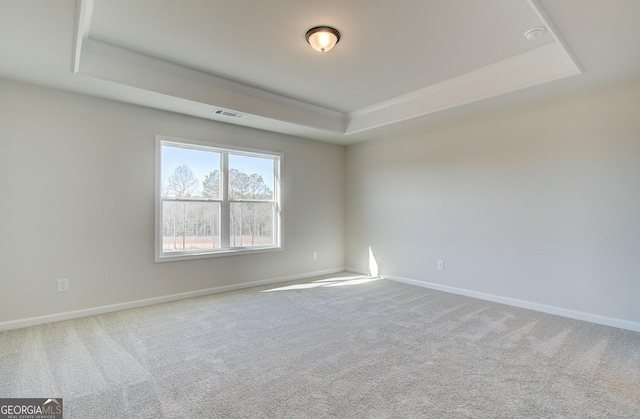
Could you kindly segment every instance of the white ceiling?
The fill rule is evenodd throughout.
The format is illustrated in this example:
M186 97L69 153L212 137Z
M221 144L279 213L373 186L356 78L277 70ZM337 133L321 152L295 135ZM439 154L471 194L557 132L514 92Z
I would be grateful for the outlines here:
M528 42L522 35L524 30L542 24L532 9L524 0L390 1L350 0L302 1L298 0L260 1L228 1L192 0L186 3L170 0L96 0L89 30L92 38L294 98L342 112L349 112L398 96L532 49L553 40L549 33L537 43ZM312 50L303 36L310 27L326 24L339 28L343 37L337 48L325 55ZM455 19L442 19L448 15Z
M0 8L0 76L216 120L344 144L393 135L395 130L418 129L438 121L487 109L547 98L640 76L640 0L456 0L336 1L279 0L275 1L149 0L2 0ZM322 54L311 49L303 37L307 29L324 23L340 30L343 38L332 51ZM526 41L523 32L538 25L548 29L538 41ZM221 107L247 115L235 121L211 113Z

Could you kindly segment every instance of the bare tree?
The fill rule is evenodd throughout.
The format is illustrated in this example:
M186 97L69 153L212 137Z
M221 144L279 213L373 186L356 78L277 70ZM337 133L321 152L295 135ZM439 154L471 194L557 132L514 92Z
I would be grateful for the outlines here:
M203 197L213 199L221 199L220 178L220 171L216 169L212 171L207 175L206 174L202 183L203 188L202 195ZM212 246L216 247L216 238L219 233L217 226L217 219L219 210L219 206L216 206L215 209L207 211L207 221L211 232L212 242Z
M228 186L229 184L229 194L231 199L244 199L248 198L249 181L249 177L246 173L238 171L238 169L233 168L229 170ZM244 228L243 221L243 203L231 204L231 224L233 233L232 236L232 245L237 246L236 237L239 236L240 241L239 245L242 246L243 232ZM237 208L239 209L238 213L234 210Z
M264 181L263 177L253 172L248 179L248 193L250 198L257 199L265 199L271 196L271 191ZM255 242L257 230L257 215L256 211L259 205L255 204L251 204L251 223L252 245L255 245Z
M197 180L189 166L183 164L177 167L172 174L168 177L164 192L165 196L177 198L188 198L197 195L196 190Z
M171 175L167 179L167 183L164 189L164 193L166 197L181 198L188 198L193 196L197 196L196 186L198 182L189 166L183 164L177 167ZM186 216L186 206L185 202L182 202L182 249L185 250L186 246L187 223ZM175 237L176 232L174 227L174 247L175 245ZM176 221L174 217L174 226Z
M265 205L258 203L233 203L231 206L231 216L232 246L237 246L236 240L240 239L239 245L242 246L245 235L251 235L251 245L257 245L256 240L257 236L264 235L263 222L260 220L266 218L263 214ZM273 193L269 187L265 182L262 176L256 173L248 174L240 171L234 168L229 171L229 191L230 199L237 200L267 200L272 199ZM268 218L273 218L269 214Z

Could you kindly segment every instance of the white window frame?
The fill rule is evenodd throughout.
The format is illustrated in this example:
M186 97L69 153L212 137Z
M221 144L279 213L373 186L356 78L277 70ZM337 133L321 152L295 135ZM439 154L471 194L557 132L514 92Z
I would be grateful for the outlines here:
M282 182L282 167L283 153L196 141L160 135L156 135L156 171L155 194L155 262L165 262L235 255L278 251L283 249L282 236L282 204L281 200ZM209 202L220 202L220 248L214 249L198 249L167 252L163 252L163 203L166 199L162 195L162 145L171 145L220 153L221 157L220 177L221 185L221 199L192 198L183 200L177 199L171 199L172 201ZM272 159L274 163L274 197L273 202L274 206L273 225L274 244L264 245L230 247L230 211L231 203L264 203L264 200L235 200L229 199L227 179L228 175L228 154L242 155Z

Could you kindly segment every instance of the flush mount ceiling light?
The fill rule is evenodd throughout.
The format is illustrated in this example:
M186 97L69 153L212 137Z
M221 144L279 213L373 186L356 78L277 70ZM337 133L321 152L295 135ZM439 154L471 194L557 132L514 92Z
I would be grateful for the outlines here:
M525 38L530 41L532 41L538 39L542 34L545 30L545 28L543 27L537 27L529 30L524 33Z
M326 26L318 26L308 30L305 36L308 43L316 50L320 52L325 52L331 50L340 40L340 32L334 28Z

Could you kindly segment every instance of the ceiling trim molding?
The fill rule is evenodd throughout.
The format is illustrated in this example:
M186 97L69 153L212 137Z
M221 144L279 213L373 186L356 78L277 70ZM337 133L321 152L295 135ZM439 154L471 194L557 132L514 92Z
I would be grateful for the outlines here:
M251 116L255 115L331 132L345 134L345 115L339 112L289 98L176 64L132 51L113 45L87 38L83 43L79 74L113 82L194 102L203 105L211 112L219 108L230 110Z
M347 126L346 135L357 133L478 101L555 80L579 74L583 71L578 61L561 36L553 23L537 0L527 0L529 5L551 34L555 42L547 44L535 49L464 74L370 106L356 110L347 114Z
M343 137L474 102L581 73L582 68L537 0L526 1L551 34L554 41L534 49L435 84L351 112L345 113L238 82L90 38L90 30L94 0L77 0L75 33L72 71L76 73L161 95L176 102L176 109L184 108L186 113L209 119L248 126L284 126L289 124ZM245 114L241 122L220 117L212 113L219 108ZM154 101L146 101L147 106L154 107Z
M447 109L570 76L579 74L579 70L571 59L557 43L550 43L529 51L503 60L444 81L350 113L348 117L347 135L369 130Z
M88 38L89 34L92 13L93 11L94 0L78 0L76 7L76 21L74 39L74 45L72 69L73 73L78 73L80 67L80 63L83 41Z
M544 24L555 40L561 47L575 66L578 73L582 73L584 70L577 58L570 49L558 30L548 15L541 6L538 0L527 0L530 6L541 20Z

